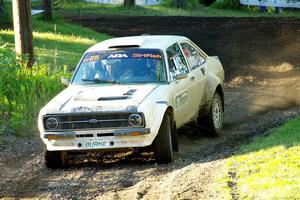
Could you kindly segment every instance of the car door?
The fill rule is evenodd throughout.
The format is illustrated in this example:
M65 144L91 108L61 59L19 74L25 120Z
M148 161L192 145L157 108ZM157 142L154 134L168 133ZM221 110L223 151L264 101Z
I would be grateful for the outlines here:
M170 88L169 93L170 93L174 110L174 114L177 125L179 127L189 121L191 116L189 106L189 100L191 91L190 90L190 81L188 80L189 70L188 66L179 45L177 43L170 46L166 51L169 69L168 68L170 82L169 87Z
M190 104L189 111L195 116L203 102L201 102L203 98L203 95L205 95L205 88L207 83L206 74L206 56L202 54L201 53L195 46L187 41L188 42L184 42L180 43L180 46L184 55L185 58L190 70L189 78L188 76L190 87L190 99L189 106Z

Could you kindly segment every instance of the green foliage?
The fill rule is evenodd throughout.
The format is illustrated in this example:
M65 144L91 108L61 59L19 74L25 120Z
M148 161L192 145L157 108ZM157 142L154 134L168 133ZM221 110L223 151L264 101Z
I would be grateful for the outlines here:
M61 3L76 3L81 2L86 3L82 0L61 0Z
M2 5L0 3L0 28L3 27L7 26L9 23L10 22L8 10L5 5L6 4ZM0 1L1 3L1 0Z
M169 7L186 8L194 8L198 6L199 4L199 0L163 0L162 3L164 6Z
M16 59L16 55L13 51L14 43L14 34L13 30L0 30L0 38L2 38L0 44L0 133L8 132L19 135L29 135L36 131L36 123L39 110L45 104L54 96L63 89L63 85L59 82L61 77L70 77L77 63L85 51L94 44L110 37L104 34L101 34L87 28L66 23L54 14L54 18L52 22L47 22L40 20L38 16L33 17L33 38L35 58L36 63L32 70L26 69L24 64L20 59Z
M64 88L61 84L59 80L61 76L68 76L67 67L60 70L58 69L52 69L45 65L34 66L33 69L25 69L25 62L21 62L25 59L17 59L15 54L12 49L8 48L1 38L0 45L0 122L0 133L7 132L11 132L17 135L22 135L30 133L34 130L37 116L40 108L51 98Z
M240 4L239 0L218 0L220 1L215 1L211 6L212 8L227 9L239 9L241 7Z

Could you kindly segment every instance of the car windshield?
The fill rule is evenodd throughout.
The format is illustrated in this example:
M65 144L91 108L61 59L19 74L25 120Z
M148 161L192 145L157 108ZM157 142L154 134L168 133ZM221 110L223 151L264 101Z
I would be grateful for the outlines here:
M103 51L87 53L82 60L78 68L73 80L73 84L93 84L108 83L112 84L133 83L142 83L165 82L167 81L165 67L161 51L157 49L131 49L127 50Z

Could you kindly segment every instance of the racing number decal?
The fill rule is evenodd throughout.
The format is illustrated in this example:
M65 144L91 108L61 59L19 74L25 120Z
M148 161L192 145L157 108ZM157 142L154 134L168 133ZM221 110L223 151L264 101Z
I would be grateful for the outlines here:
M184 91L184 92L180 94L175 97L175 103L177 108L184 104L185 103L186 103L188 99L188 95L187 91Z
M83 62L91 62L100 60L100 55L93 55L89 57L84 59Z

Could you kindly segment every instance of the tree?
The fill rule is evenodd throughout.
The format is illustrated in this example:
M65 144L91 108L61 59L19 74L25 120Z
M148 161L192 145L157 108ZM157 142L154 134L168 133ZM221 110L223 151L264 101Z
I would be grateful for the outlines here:
M0 0L0 8L4 8L4 0Z
M3 10L4 6L4 0L0 0L0 8L2 8Z
M43 15L44 19L48 20L52 20L52 11L51 4L51 0L43 0L43 7L44 11Z
M124 6L131 6L135 5L135 0L124 0Z
M12 0L13 12L14 31L15 37L15 48L17 55L22 56L26 55L28 56L28 60L27 67L31 67L34 61L33 49L32 40L32 32L31 11L31 5L30 0Z

